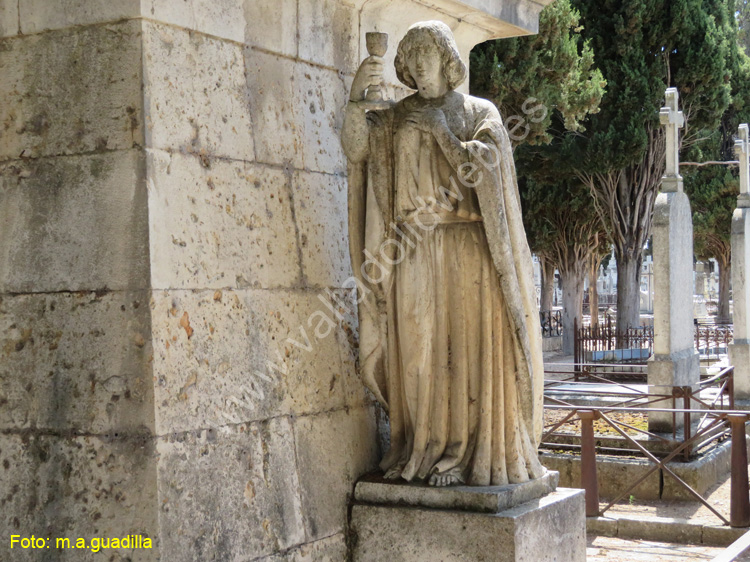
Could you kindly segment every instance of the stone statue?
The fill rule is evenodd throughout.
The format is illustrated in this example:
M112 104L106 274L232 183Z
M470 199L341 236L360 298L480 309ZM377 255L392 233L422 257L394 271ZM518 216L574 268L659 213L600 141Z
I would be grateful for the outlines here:
M540 325L535 299L531 257L523 228L514 165L509 137L496 107L488 101L454 91L465 80L466 70L449 27L437 20L413 25L398 46L395 64L398 79L417 92L384 109L367 111L366 89L381 85L384 60L378 56L366 57L354 78L342 133L342 143L349 162L349 224L351 260L357 280L360 334L360 366L364 382L390 414L390 449L380 463L387 479L426 480L432 485L503 485L538 478L546 471L538 461L537 448L541 436L543 371Z

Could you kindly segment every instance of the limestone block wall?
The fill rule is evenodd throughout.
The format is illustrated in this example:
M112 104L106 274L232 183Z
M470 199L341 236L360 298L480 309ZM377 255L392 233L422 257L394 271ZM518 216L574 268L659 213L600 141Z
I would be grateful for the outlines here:
M390 61L399 37L414 20L441 18L454 28L464 57L476 42L495 36L533 32L541 3L529 1L423 0L65 0L8 0L0 7L0 291L0 533L76 537L143 535L155 539L155 550L112 553L113 559L188 561L200 560L337 561L346 559L347 500L357 478L375 467L379 456L377 410L355 373L357 325L346 280L350 275L346 227L346 164L338 139L351 80L364 53L364 32L373 29L391 32ZM52 551L47 560L87 560L102 554ZM389 74L389 96L406 94Z
M156 11L143 22L144 100L149 198L156 429L159 455L158 484L162 552L169 560L230 559L240 553L244 559L343 560L346 552L345 531L348 495L356 478L375 467L378 457L374 408L356 376L351 336L356 328L350 313L337 315L324 303L350 298L342 283L351 274L348 259L345 162L338 139L358 44L356 10L343 2L224 2L221 22Z
M88 560L98 556L86 551L49 552L8 550L10 535L79 538L136 534L158 538L158 507L153 500L156 483L149 257L146 170L142 108L142 28L140 20L78 22L73 16L58 19L44 2L3 2L0 14L0 312L0 527L3 537L0 560ZM150 552L133 560L152 560Z

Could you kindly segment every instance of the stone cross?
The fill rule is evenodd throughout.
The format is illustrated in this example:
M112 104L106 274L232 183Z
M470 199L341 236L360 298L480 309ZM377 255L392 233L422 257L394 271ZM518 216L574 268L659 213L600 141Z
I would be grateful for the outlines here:
M742 124L739 126L738 137L735 141L734 149L739 161L740 175L740 194L738 198L738 207L750 207L750 203L749 148L750 144L748 124Z
M678 92L676 88L670 88L665 91L666 104L660 111L660 122L665 126L666 148L666 170L661 183L661 190L656 199L653 216L654 310L654 352L648 363L648 381L650 392L661 394L672 394L674 387L690 387L697 392L700 375L699 357L694 347L693 333L693 225L689 199L682 186L682 178L679 174L679 130L684 124L684 117L678 106ZM649 412L648 421L650 431L669 432L677 429L685 421L670 413L656 411ZM653 404L656 408L673 406L670 399Z
M681 177L679 173L679 129L684 126L684 116L682 111L679 111L679 96L677 88L670 88L665 91L666 105L660 109L660 120L661 124L666 126L666 170L662 187L662 191L682 191L682 186Z

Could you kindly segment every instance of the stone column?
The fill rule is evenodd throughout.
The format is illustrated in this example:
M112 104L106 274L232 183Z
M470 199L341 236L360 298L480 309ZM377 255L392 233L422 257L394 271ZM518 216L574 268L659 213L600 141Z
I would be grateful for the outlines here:
M679 130L684 124L683 114L678 109L678 90L670 87L666 92L666 106L660 110L661 123L666 127L666 172L662 180L662 187L655 204L653 226L654 260L654 354L648 365L648 382L652 393L671 393L673 386L696 386L699 380L699 357L693 346L693 308L692 289L693 241L692 217L688 196L684 193L682 178L679 173ZM649 429L653 431L671 431L673 421L670 413L652 413L649 417ZM659 404L663 407L671 407L671 401L665 401ZM683 417L677 416L678 424Z
M748 303L750 303L750 286L746 281L750 264L750 246L747 242L746 236L750 229L750 179L748 171L748 124L742 124L739 128L739 137L735 142L735 151L739 161L740 173L740 192L732 220L731 240L732 250L732 270L734 341L729 347L730 362L734 367L734 388L735 398L741 400L750 400L750 327L750 319L748 315Z
M73 4L4 2L0 4L0 145L0 471L0 530L3 535L82 538L115 537L138 534L155 542L158 538L158 507L154 499L156 476L153 397L147 191L143 145L141 24L132 18L132 2L73 9ZM27 558L69 560L90 560L97 555L74 550L62 555L50 549L46 557L11 551L8 542L0 546L0 560ZM138 552L136 556L156 556L156 547Z

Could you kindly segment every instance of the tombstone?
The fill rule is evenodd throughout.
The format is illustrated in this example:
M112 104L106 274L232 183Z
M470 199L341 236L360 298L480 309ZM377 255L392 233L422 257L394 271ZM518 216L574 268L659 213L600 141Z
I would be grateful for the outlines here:
M739 400L750 400L750 326L750 319L748 315L748 305L750 301L750 285L746 281L750 272L750 245L745 238L750 230L750 180L748 166L748 151L749 145L748 124L742 124L739 128L738 138L735 142L735 152L739 160L740 174L740 192L732 220L731 238L732 254L732 270L734 341L729 347L730 364L734 365L734 397Z
M648 256L642 265L642 269L640 279L640 285L641 301L640 310L641 314L652 314L653 312L654 299L653 290L653 262Z
M694 281L694 292L693 299L694 307L693 312L695 318L706 317L708 314L706 305L707 283L707 276L706 272L708 268L707 263L703 261L700 261L695 264L693 277Z
M678 108L678 90L670 87L666 92L666 105L660 110L660 119L666 130L666 172L662 179L661 191L656 199L653 222L654 268L654 353L648 364L648 382L651 392L670 395L674 386L697 388L699 380L699 357L693 346L693 237L692 218L689 200L683 189L683 180L679 173L679 130L684 124L684 115ZM649 427L651 431L672 432L674 420L671 413L653 411L649 416ZM657 403L660 407L671 407L672 401ZM682 416L676 416L678 427L682 422Z

